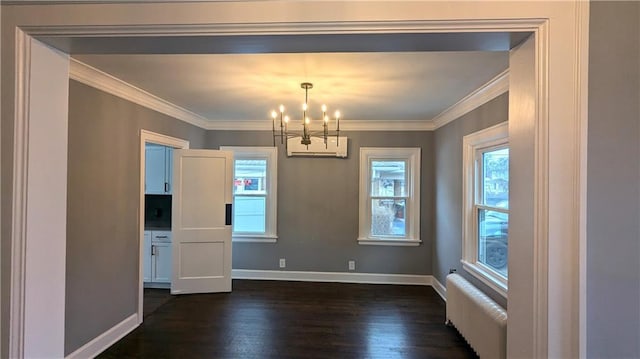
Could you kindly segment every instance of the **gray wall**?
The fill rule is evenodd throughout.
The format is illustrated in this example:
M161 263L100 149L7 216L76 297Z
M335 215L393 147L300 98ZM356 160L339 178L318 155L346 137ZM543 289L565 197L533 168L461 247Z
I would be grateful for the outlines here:
M588 173L587 224L587 353L590 358L640 358L640 123L640 2L592 2L590 11L589 72Z
M356 272L416 274L431 274L431 249L433 221L433 132L377 132L344 132L349 139L348 159L288 157L282 147L278 152L278 240L276 244L234 243L233 252L233 269L246 269L278 270L278 258L287 258L287 270L342 272L348 271L348 260L356 260ZM421 236L423 243L417 247L378 246L358 245L358 207L359 147L422 147L421 178ZM271 132L261 131L208 131L207 148L216 149L220 146L272 146Z
M483 290L488 295L502 305L506 307L506 300L479 281L464 271L461 264L462 246L462 144L463 136L508 120L508 94L503 94L480 107L436 130L434 135L435 167L435 235L431 255L433 264L433 275L444 285L449 269L454 268L467 279Z
M139 254L138 210L139 204L140 128L189 140L191 148L203 148L206 131L74 81L70 81L69 110L67 237L65 339L65 354L70 353L137 311Z

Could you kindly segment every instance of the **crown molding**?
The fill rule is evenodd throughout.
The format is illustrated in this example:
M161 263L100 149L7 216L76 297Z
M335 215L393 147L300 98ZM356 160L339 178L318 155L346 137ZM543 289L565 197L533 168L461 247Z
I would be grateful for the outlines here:
M79 82L153 110L175 118L207 130L267 131L271 131L271 120L211 120L161 98L78 60L71 57L70 62L70 78ZM509 86L508 69L507 69L465 97L430 120L400 120L378 121L366 120L342 121L340 130L347 131L433 131L453 121L502 94L508 91Z
M358 120L352 121L345 120L344 122L341 122L341 131L431 131L435 129L432 122L427 120L399 120L377 121Z
M354 120L355 121L342 120L340 131L430 131L434 130L432 122L427 121L376 121ZM204 128L208 130L220 130L249 131L272 131L272 124L270 120L238 120L234 121L226 120L211 120Z
M506 92L509 90L509 70L506 69L483 85L469 94L459 101L436 116L430 121L434 131L435 130L457 119L484 104Z
M209 126L210 122L204 117L167 101L137 87L75 59L71 57L70 64L69 78L108 93L161 113L205 129Z

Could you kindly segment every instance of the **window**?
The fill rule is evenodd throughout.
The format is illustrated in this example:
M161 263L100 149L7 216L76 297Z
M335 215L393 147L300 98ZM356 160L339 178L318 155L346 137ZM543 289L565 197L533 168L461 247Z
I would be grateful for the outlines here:
M509 216L509 160L508 125L506 122L466 136L463 140L463 193L464 209L463 256L462 261L464 269L506 297L508 277L508 238Z
M360 244L388 245L419 245L420 241L420 148L360 148L359 235L358 240Z
M233 194L234 198L233 215L233 240L248 242L275 242L277 238L276 224L277 216L277 149L272 147L239 147L227 146L220 149L234 152L234 173Z

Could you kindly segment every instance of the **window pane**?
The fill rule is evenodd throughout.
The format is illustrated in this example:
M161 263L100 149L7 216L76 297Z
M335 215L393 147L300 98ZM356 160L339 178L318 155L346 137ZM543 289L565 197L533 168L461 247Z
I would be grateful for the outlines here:
M509 198L509 148L505 148L492 151L484 152L482 157L483 165L483 204L493 206L504 208L508 208Z
M405 215L405 210L406 200L380 199L372 199L372 207L371 234L375 236L393 236L402 237L406 236Z
M266 217L266 197L254 197L234 196L234 211L233 232L265 233Z
M405 161L399 161L372 161L371 170L371 196L406 196L405 183L406 174L405 169Z
M235 160L234 194L266 194L266 178L267 160Z
M496 271L506 277L508 273L507 269L508 247L508 214L490 210L478 209L478 222L479 226L478 241L478 260Z

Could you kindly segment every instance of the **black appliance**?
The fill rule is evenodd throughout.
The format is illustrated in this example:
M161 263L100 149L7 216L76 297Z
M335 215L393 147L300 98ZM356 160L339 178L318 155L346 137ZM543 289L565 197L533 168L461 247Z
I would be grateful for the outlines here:
M149 195L145 195L145 228L148 229L152 228L155 229L171 229L171 223L172 195Z

